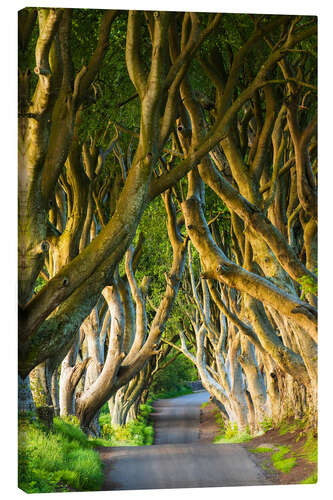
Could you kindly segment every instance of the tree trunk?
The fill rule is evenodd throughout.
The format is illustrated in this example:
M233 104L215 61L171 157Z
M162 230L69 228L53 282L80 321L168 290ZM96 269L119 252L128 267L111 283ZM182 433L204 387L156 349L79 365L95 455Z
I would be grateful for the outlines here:
M250 394L252 403L254 410L254 427L257 431L267 414L267 410L266 391L263 379L259 370L254 351L254 346L250 343L248 339L243 337L241 340L242 352L240 358L240 362L246 378L248 390Z
M32 394L30 386L29 376L24 380L18 375L18 409L19 413L24 413L33 412L35 409L35 405Z

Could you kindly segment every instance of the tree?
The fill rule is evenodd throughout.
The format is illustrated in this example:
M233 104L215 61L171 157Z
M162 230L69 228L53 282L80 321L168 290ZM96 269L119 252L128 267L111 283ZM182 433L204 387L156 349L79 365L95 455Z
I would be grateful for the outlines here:
M311 77L313 68L309 71L304 57L298 69L298 77L294 76L293 65L300 58L294 56L293 45L311 37L315 31L315 21L297 18L292 21L285 19L281 36L272 40L272 33L265 41L271 50L254 74L249 77L244 59L258 39L259 33L255 31L228 63L221 52L215 49L201 63L215 86L216 97L207 114L193 91L189 79L183 79L180 90L190 123L181 122L178 128L180 141L185 157L205 132L205 122L209 117L212 122L220 119L220 128L226 120L225 135L218 145L188 175L188 193L182 199L181 207L187 231L200 256L202 271L201 278L208 281L209 290L220 311L230 324L229 328L246 336L258 350L268 355L287 378L289 406L286 399L283 403L283 411L298 406L295 399L302 400L304 413L304 387L313 416L316 414L317 395L317 339L315 297L309 292L306 303L300 299L301 291L298 285L305 277L315 283L316 209L301 209L300 177L307 168L313 191L308 191L308 202L313 208L316 204L316 189L312 167L316 165L315 148L315 114L311 106L305 118L303 103L309 96L308 88L315 89L304 77ZM237 416L240 429L246 426L244 388L238 385L238 396L227 391L232 387L236 390L236 379L230 387L222 368L214 368L222 388L216 388L216 380L206 370L206 341L210 344L217 367L221 358L221 334L221 324L211 331L207 285L202 284L203 306L196 298L196 304L202 318L195 321L192 344L196 346L196 356L189 352L182 333L182 351L195 363L208 390L227 407L237 399L243 409L230 409ZM203 182L226 204L231 216L232 257L216 227L213 231L207 224L204 213L205 205ZM264 397L258 384L250 383L250 371L255 362L247 341L229 333L228 341L234 353L242 346L239 362L248 381L248 388L252 385L251 402L258 414ZM306 154L297 168L297 145L293 139L293 126L289 108L291 98L294 103L294 117L297 127L303 127ZM225 290L236 291L241 304L232 311L214 285L216 281L221 283ZM302 218L297 228L297 235L292 233L291 223L300 212ZM286 98L274 85L285 81ZM190 127L192 131L190 140L182 133ZM191 291L196 296L193 278ZM269 72L270 80L264 78ZM249 104L248 91L252 97ZM285 80L280 79L280 70Z
M317 19L311 17L245 15L27 8L19 14L19 372L24 382L30 374L34 396L41 386L48 404L59 407L57 375L60 367L60 413L76 412L85 431L99 433L96 417L102 405L109 400L116 421L124 421L148 388L161 353L161 339L193 361L204 383L226 416L237 419L240 429L249 425L254 432L267 412L279 420L290 405L304 412L305 397L315 420L317 383L316 238L317 225L315 40ZM170 267L164 283L158 275L161 266L147 252L155 249L148 240L153 231L159 231ZM167 223L167 233L150 226L149 215L154 208ZM187 278L182 278L189 238L192 246ZM146 249L140 232L142 219L145 225ZM154 277L149 298L146 275ZM164 329L173 309L173 318L167 336ZM183 323L184 306L189 319Z
M138 92L141 105L141 121L139 139L129 172L118 197L114 213L108 222L88 246L79 250L78 242L71 255L61 255L62 263L38 294L32 297L35 282L43 267L45 254L50 250L46 232L51 229L47 218L50 199L72 143L75 122L82 109L82 102L102 62L107 45L108 35L117 12L107 11L103 14L97 46L87 67L83 67L74 79L71 71L72 65L68 43L71 25L71 9L38 9L39 33L36 45L36 72L38 80L31 104L20 112L20 153L22 158L19 175L22 182L20 186L19 233L20 260L19 271L20 374L24 379L32 368L54 354L61 347L72 343L76 331L95 303L103 287L110 282L117 264L123 256L133 238L145 205L151 199L165 189L156 188L153 196L148 191L149 183L153 189L156 183L151 180L152 170L168 138L176 108L177 89L189 62L198 46L216 25L220 16L215 17L205 30L200 29L198 16L193 15L192 37L174 64L166 64L168 43L167 29L170 22L170 15L164 12L147 18L153 28L152 53L149 70L145 70L140 59L138 37L143 18L141 13L129 11L126 42L126 59L129 75ZM184 163L183 169L188 169L207 150L208 144L204 142L202 148ZM64 109L65 97L69 103L65 108L65 118L57 109ZM170 175L166 174L159 179L170 183ZM63 62L66 70L62 75L57 74ZM62 236L51 231L52 240ZM164 124L160 129L156 126L161 118ZM63 125L63 120L69 120L68 130ZM163 106L162 101L168 93L168 100ZM82 203L81 209L84 214L86 208ZM59 44L59 52L52 48ZM71 241L73 234L66 233ZM79 188L75 194L82 196ZM56 84L57 77L60 88Z

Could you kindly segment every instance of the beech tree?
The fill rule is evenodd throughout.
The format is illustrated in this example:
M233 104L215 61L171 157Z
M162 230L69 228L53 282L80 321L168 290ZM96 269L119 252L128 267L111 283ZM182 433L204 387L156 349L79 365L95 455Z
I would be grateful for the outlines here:
M19 12L19 346L20 406L29 405L29 378L35 402L39 395L61 415L76 414L84 431L98 433L98 411L108 401L114 424L124 423L145 398L152 377L171 348L190 359L226 418L237 420L240 429L250 426L254 433L267 414L277 420L293 408L302 413L307 405L315 422L317 398L317 311L316 307L317 209L316 76L316 19L311 17L64 9L28 8ZM141 276L140 261L150 262L143 239L137 230L144 213L162 196L172 261L155 303L149 296L148 277ZM188 300L189 323L175 322L181 328L161 344L168 318L180 316ZM183 277L188 245L190 249L187 277ZM197 264L193 267L191 252L196 254Z
M81 100L93 81L104 56L111 25L116 16L116 12L106 11L102 19L98 44L88 67L83 67L74 79L69 50L71 9L38 9L39 34L36 44L36 65L35 69L38 79L31 103L26 103L20 114L20 141L19 152L22 158L20 165L19 212L20 283L19 288L20 323L20 371L24 377L33 367L59 348L58 340L63 343L72 335L89 311L96 298L112 275L116 264L124 254L133 237L143 209L149 198L147 193L153 166L163 149L173 123L171 118L176 112L177 89L188 64L198 46L215 26L220 16L216 16L204 31L200 28L198 16L193 13L193 37L174 64L165 64L168 44L167 29L170 22L170 14L161 12L147 18L152 38L152 56L149 70L145 72L140 59L139 29L144 18L141 12L129 12L126 42L126 61L129 75L138 93L141 104L141 122L138 143L124 186L119 194L114 214L92 242L80 252L63 258L63 264L37 295L32 297L35 281L42 269L44 252L48 252L47 232L50 197L69 153ZM184 168L189 168L209 147L205 142L203 147L184 163ZM69 131L58 122L65 118L57 114L57 105L71 117ZM52 132L57 127L65 137L57 155L52 149L61 137L56 131ZM62 339L56 339L62 317L65 321L61 333ZM52 174L47 176L44 169L50 162L57 164L48 167ZM45 185L49 183L52 176L53 186L43 188L43 172ZM161 117L164 123L160 128L155 126ZM161 100L168 94L169 98L163 107ZM55 71L65 67L61 77ZM87 306L82 298L84 294L88 295ZM77 317L73 307L75 301L78 307ZM69 322L67 313L70 309L72 315ZM61 51L51 49L59 44ZM21 15L23 24L27 16ZM33 207L28 206L33 197ZM50 61L54 56L54 68ZM33 229L38 226L38 235Z
M232 115L224 137L214 149L188 175L188 190L181 203L186 228L192 242L199 254L202 268L201 278L208 281L209 290L222 314L231 324L230 329L235 329L249 339L258 350L267 354L287 378L287 389L284 393L283 408L285 412L299 406L296 401L302 400L302 412L307 405L314 417L317 409L317 354L316 299L313 293L301 289L299 283L311 283L311 289L315 291L316 233L316 209L305 212L300 200L303 195L300 178L307 169L313 191L307 193L309 205L316 206L316 141L315 134L316 116L310 101L312 92L315 88L311 81L313 70L306 57L295 58L292 46L315 33L315 21L304 23L298 18L282 31L281 38L272 42L271 37L263 37L271 52L248 84L245 64L243 82L240 78L241 63L255 38L255 31L231 61L223 59L223 55L214 49L201 63L215 88L215 99L207 113L193 91L189 79L183 79L180 90L187 113L178 125L179 141L185 156L205 133L205 123L209 119L215 123L222 108L225 116L232 113L232 106L241 102L243 107ZM239 382L240 374L230 385L221 367L223 336L213 335L216 330L211 330L208 310L194 298L202 320L193 324L196 350L196 356L189 352L182 332L182 351L197 365L204 384L227 409L233 403L236 408L230 408L237 416L239 427L246 425L245 394ZM212 232L207 224L204 213L205 201L203 181L226 204L231 217L232 256L216 228ZM250 370L255 362L246 340L238 338L238 333L229 337L231 358L234 362L238 349L239 362L251 388L251 404L260 421L260 407L264 409L264 396L258 383L251 382ZM232 311L214 285L216 281L229 289L237 291L241 304ZM206 335L214 352L217 374L223 389L219 388L207 370L205 344ZM305 142L303 159L298 166L298 141L294 139L293 119L299 134ZM263 72L272 74L262 90L258 91ZM204 304L209 303L207 285L203 284ZM281 83L280 71L284 77L285 91L273 86ZM242 101L251 88L252 96L250 103ZM183 133L190 127L192 131L190 139ZM236 376L236 369L229 360L231 373ZM298 62L296 78L292 62ZM309 99L309 107L304 108L305 99ZM193 296L197 296L192 278ZM299 48L301 55L308 50ZM272 392L271 405L276 396ZM231 386L236 393L229 393Z

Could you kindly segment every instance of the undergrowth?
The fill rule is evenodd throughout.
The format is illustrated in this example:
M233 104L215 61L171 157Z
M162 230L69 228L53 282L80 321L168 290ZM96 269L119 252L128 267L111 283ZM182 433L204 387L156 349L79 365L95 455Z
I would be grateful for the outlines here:
M292 421L281 422L279 429L279 433L281 436L290 433L303 430L305 427L307 422L306 419L296 419Z
M28 493L41 493L75 491L93 491L100 490L103 479L102 463L98 453L93 449L97 446L133 446L152 445L154 436L153 429L148 420L153 407L149 404L140 406L140 413L137 419L123 427L113 428L110 424L110 417L107 404L101 411L100 420L102 432L101 438L90 438L80 429L78 419L74 416L62 418L56 416L53 421L53 429L49 430L38 420L31 415L19 418L18 470L19 488Z
M311 434L309 434L303 447L303 451L300 455L308 461L313 463L317 463L318 459L318 440Z
M154 393L152 397L153 400L160 399L165 399L172 398L176 397L193 393L192 389L188 386L184 385L177 388L174 390L165 391L158 393Z
M220 412L216 409L216 422L220 425L221 431L219 435L214 439L214 444L231 443L240 443L248 441L252 438L248 428L243 432L239 432L238 429L237 423L232 424L230 421L226 425L223 420Z
M137 419L123 426L112 426L110 423L110 416L107 404L102 408L99 420L101 428L101 439L95 439L95 443L102 446L135 446L152 445L154 438L154 431L152 426L149 421L149 416L153 409L149 401L145 404L140 405L140 411Z
M288 473L295 465L296 463L296 458L293 454L289 457L285 457L285 455L289 454L290 450L291 449L287 446L279 446L279 450L277 452L273 453L271 457L274 467L284 473Z
M19 487L27 493L76 491L93 491L100 490L103 478L102 464L98 453L93 449L94 443L76 426L57 417L54 420L54 429L50 431L38 421L27 418L20 418L19 422L18 469Z
M271 453L270 457L273 465L276 469L284 473L289 473L297 463L298 458L304 459L310 463L317 464L317 438L312 431L306 430L307 426L307 418L302 419L297 419L293 421L289 420L281 423L278 430L281 437L289 433L294 435L294 437L290 439L296 443L302 438L307 437L304 444L299 451L292 451L289 446L278 446L279 450L274 452L271 448L260 447L248 450L254 453ZM302 481L301 484L313 484L317 482L317 473L316 471Z
M305 436L307 437L305 443L299 451L295 452L288 446L277 445L275 449L267 447L250 448L249 451L253 453L268 453L273 467L283 473L289 473L297 463L297 458L303 458L311 463L317 464L317 437L310 431L306 431L307 427L307 419L297 419L293 421L286 421L281 423L278 429L280 436L290 433L295 433L295 443ZM238 432L237 424L229 422L226 425L219 410L215 410L216 421L220 427L220 433L214 440L214 444L230 443L228 444L250 441L259 435L251 435L248 428L242 432ZM260 425L262 435L274 428L272 419L266 418ZM301 482L303 484L312 484L317 482L317 472L315 472ZM201 408L207 407L207 403L202 403Z

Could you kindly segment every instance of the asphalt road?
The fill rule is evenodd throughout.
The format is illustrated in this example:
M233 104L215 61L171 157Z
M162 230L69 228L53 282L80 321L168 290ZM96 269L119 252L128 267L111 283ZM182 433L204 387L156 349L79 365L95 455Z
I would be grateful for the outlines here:
M201 444L199 440L199 430L200 408L202 402L207 401L210 396L205 391L176 398L155 402L154 424L155 430L155 442L154 446L136 447L123 447L101 448L100 454L104 464L105 479L102 490L131 490L185 488L214 487L269 484L262 473L251 459L245 449L236 444L228 445Z
M206 391L199 392L176 398L163 400L159 400L153 403L154 411L151 415L154 423L155 436L154 445L167 444L194 443L199 441L200 411L201 404L209 400L209 393Z

